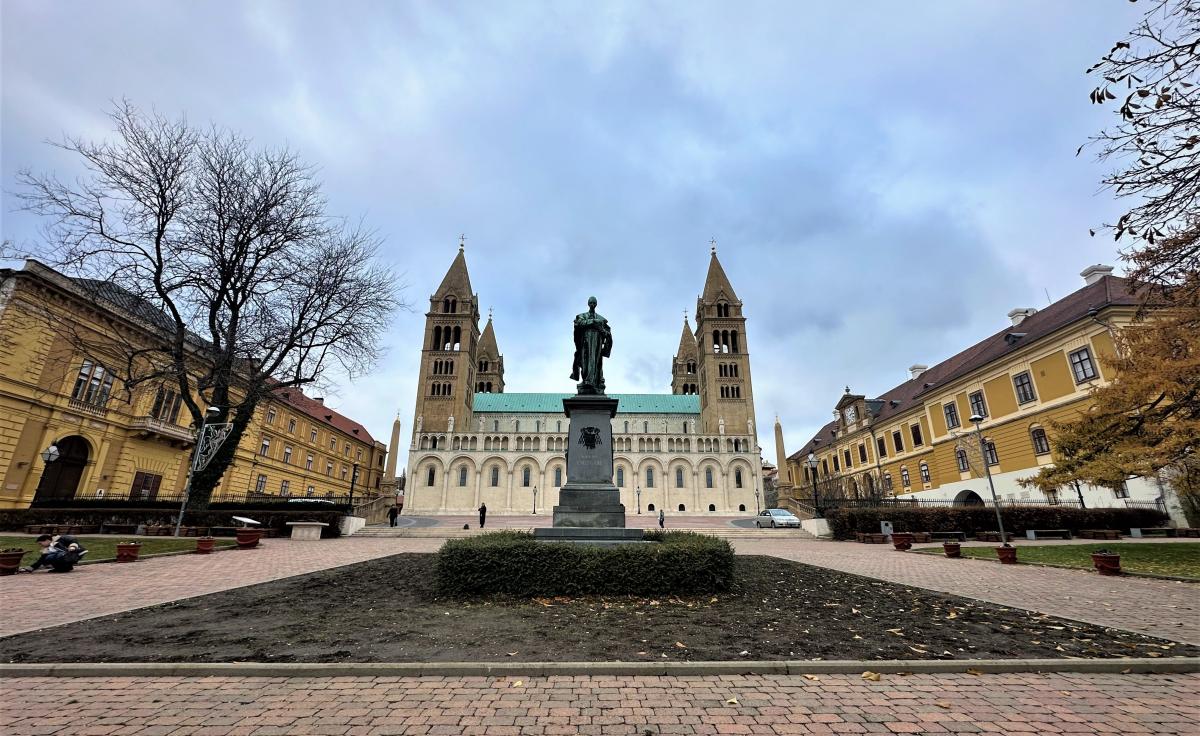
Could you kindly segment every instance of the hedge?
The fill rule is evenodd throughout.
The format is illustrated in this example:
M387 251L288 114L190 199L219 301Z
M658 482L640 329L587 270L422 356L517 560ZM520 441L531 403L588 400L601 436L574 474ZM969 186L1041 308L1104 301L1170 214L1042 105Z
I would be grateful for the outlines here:
M51 509L39 508L12 510L0 510L0 530L21 530L28 525L65 525L98 526L105 524L173 525L177 516L177 506L175 512L159 509ZM184 520L186 526L221 527L242 526L233 520L232 516L247 516L261 522L263 529L270 528L285 536L289 534L288 521L316 521L328 524L322 531L322 536L328 538L340 536L340 520L344 513L328 510L328 506L320 510L290 509L286 511L263 511L254 509L236 508L186 513Z
M446 541L437 556L436 573L439 590L448 595L504 594L518 597L594 595L625 595L656 596L672 594L704 594L728 590L732 582L734 555L730 542L709 536L683 532L647 533L648 542L608 546L536 541L531 534L522 532L499 532Z
M857 532L879 533L881 521L892 521L895 531L960 531L970 534L997 529L995 512L992 507L976 506L908 508L886 507L832 509L825 513L835 539L852 539ZM1006 531L1022 536L1029 529L1067 529L1076 534L1082 529L1110 529L1127 530L1134 527L1159 527L1166 522L1167 516L1158 510L1130 508L1095 508L1083 509L1073 506L1034 505L1026 506L1002 506L1001 513Z

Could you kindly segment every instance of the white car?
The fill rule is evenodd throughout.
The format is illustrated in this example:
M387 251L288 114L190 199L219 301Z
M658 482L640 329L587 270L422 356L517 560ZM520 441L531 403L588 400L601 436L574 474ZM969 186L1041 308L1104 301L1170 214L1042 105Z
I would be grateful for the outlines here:
M801 524L800 520L790 512L784 509L767 509L761 511L756 518L755 523L758 528L768 527L772 528L781 527L788 527L799 528Z

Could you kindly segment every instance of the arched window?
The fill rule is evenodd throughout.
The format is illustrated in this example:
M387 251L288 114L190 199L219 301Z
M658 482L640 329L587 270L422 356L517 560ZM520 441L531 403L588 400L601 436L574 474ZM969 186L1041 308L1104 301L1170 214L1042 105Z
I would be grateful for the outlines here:
M646 485L649 489L654 487L654 471L653 467L647 467L646 472Z
M531 483L531 472L529 467L525 466L522 471L522 487L529 487Z
M625 483L624 474L624 467L618 467L616 471L616 485L619 487L624 487Z
M433 350L440 350L442 346L442 339L441 341L442 330L441 326L435 326L430 347Z
M731 351L736 354L740 352L738 340L738 333L735 329L730 333L731 345Z
M956 452L956 456L959 472L967 472L970 470L970 466L967 454L964 449L958 449Z
M462 487L467 485L467 467L464 465L459 468L458 486Z
M686 434L688 433L688 422L684 421L682 425L682 431L685 435Z
M708 509L709 512L715 512L716 508L714 504L709 504Z
M743 483L742 470L739 468L735 470L735 484L736 488L743 488Z
M435 474L435 468L432 466L430 466L427 471L426 485L431 487L434 486L436 477Z
M1040 427L1036 427L1031 430L1031 439L1033 446L1036 455L1042 455L1049 454L1051 450L1045 430Z
M499 429L499 420L493 420L493 431L498 433Z
M643 433L648 433L649 431L649 426L648 421L644 421L643 424Z
M561 487L562 483L562 467L555 467L554 472L554 487Z
M490 472L490 485L493 487L497 487L499 483L499 468L500 467L493 465Z
M893 482L892 477L890 473L884 473L884 486L885 490L890 491L893 489Z
M721 334L719 330L713 330L713 353L721 353Z
M919 470L922 482L925 483L930 483L931 479L929 467L925 462L921 462L919 466Z
M648 511L652 511L656 510L654 505L655 504L651 503L647 505L647 509Z
M901 476L902 484L905 488L910 487L911 483L909 472L906 467L902 467L900 472Z
M683 485L684 475L682 467L677 467L675 475L675 484L677 488L682 488L684 484Z
M520 431L520 421L518 420L514 420L514 429L515 433Z
M679 504L678 507L678 512L682 512L686 511L686 508L684 504Z
M460 350L461 340L461 327L455 326L453 329L453 338L452 342L453 344L451 348L456 351Z
M713 472L711 467L705 469L705 482L706 488L712 489L714 486Z
M556 431L561 433L562 429L562 424L561 420L557 420L557 426Z

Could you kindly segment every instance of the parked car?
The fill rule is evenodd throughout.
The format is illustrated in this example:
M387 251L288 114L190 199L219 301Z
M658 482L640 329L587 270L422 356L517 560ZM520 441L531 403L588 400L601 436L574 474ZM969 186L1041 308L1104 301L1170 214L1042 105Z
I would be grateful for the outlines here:
M784 509L764 509L756 518L756 527L763 528L764 526L772 528L781 527L790 527L799 528L801 524L800 520L790 512Z

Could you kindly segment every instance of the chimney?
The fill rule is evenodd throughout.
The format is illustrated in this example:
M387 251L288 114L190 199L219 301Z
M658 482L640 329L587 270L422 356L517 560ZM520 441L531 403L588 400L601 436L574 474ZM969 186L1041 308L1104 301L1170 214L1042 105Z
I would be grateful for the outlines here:
M1085 268L1080 274L1084 279L1087 286L1095 283L1113 272L1113 267L1101 264L1096 264Z
M1018 325L1027 318L1039 311L1035 308L1030 307L1028 308L1017 308L1010 311L1007 315L1014 327Z
M324 399L323 397L314 397L313 400L314 401L319 404L323 405Z
M910 379L914 379L918 377L928 370L929 366L921 364L915 364L909 367Z

